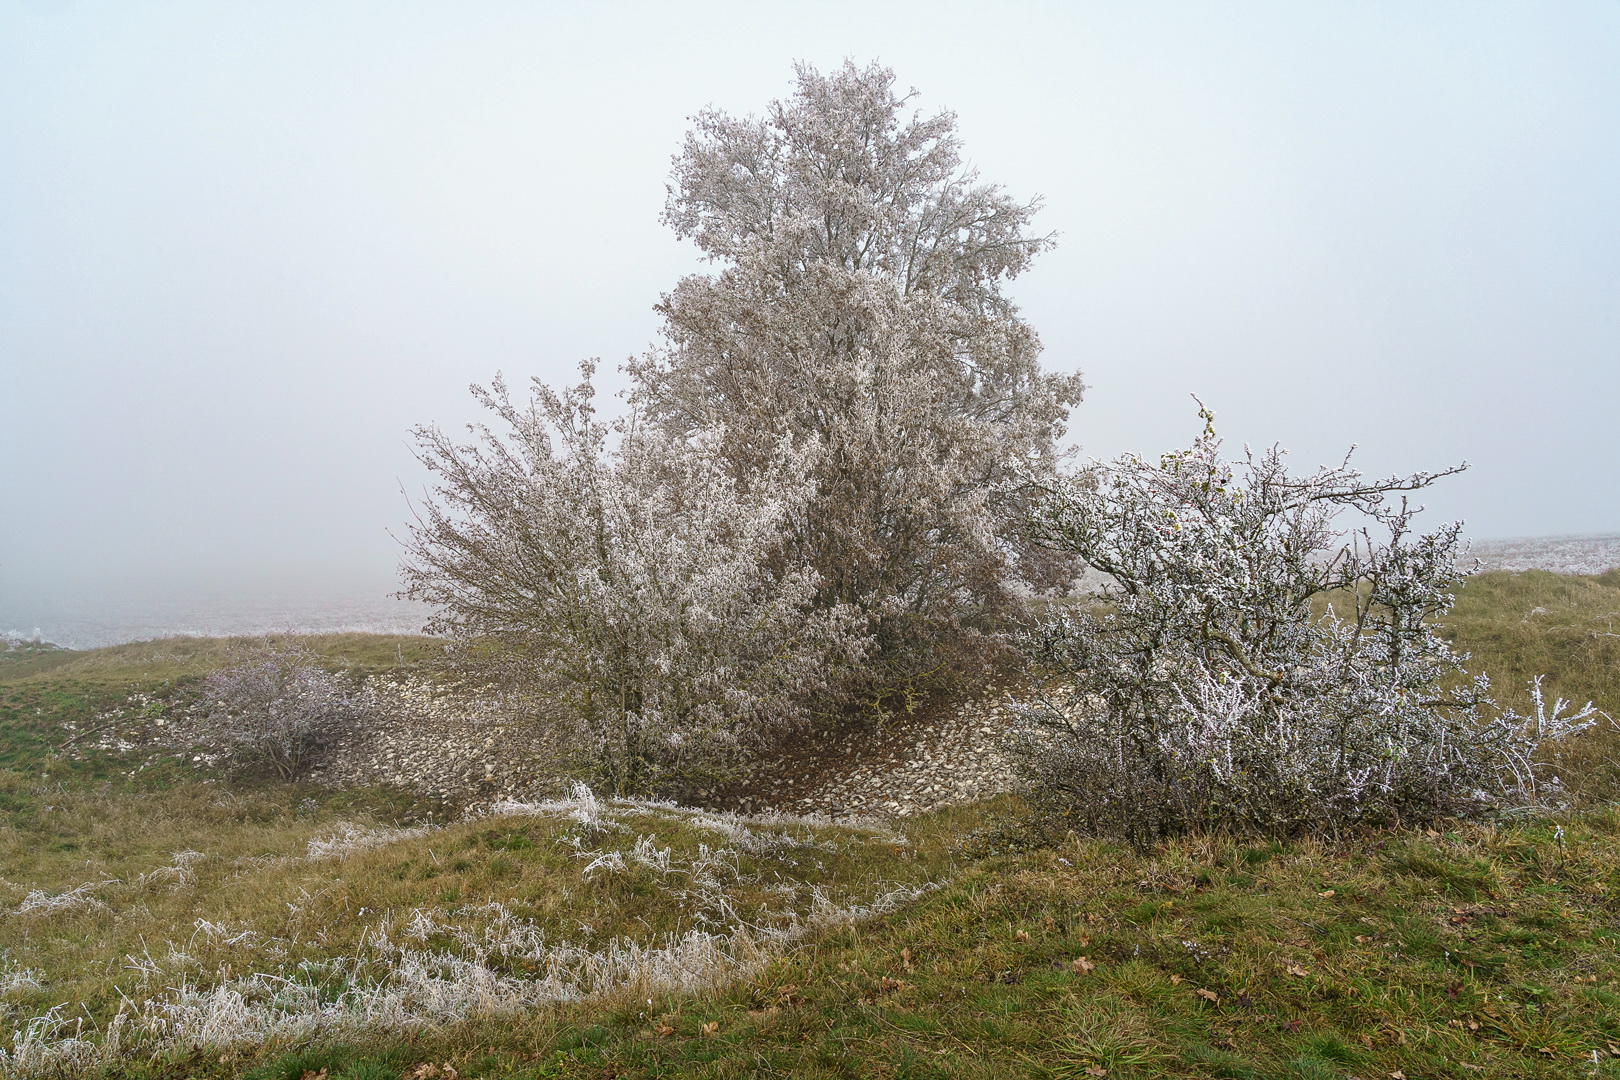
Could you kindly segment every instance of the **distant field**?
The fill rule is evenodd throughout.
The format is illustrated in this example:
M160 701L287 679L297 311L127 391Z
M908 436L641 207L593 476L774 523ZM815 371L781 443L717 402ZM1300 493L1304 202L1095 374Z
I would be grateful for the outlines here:
M1487 570L1517 571L1542 570L1565 574L1597 575L1620 567L1620 534L1604 534L1477 541L1471 547L1469 554L1480 561Z
M1443 633L1471 657L1469 668L1490 675L1498 699L1523 711L1530 707L1526 686L1535 675L1544 675L1547 696L1562 696L1579 704L1591 699L1610 716L1620 721L1620 569L1586 577L1535 570L1517 573L1502 571L1486 572L1470 580L1459 593L1455 610L1444 620ZM1572 741L1556 755L1565 782L1584 797L1599 801L1620 800L1620 730L1606 723Z
M429 614L425 607L380 594L268 597L253 595L189 598L181 595L134 598L104 598L93 601L20 603L13 599L0 609L0 633L23 639L39 638L79 650L165 637L228 637L269 633L332 634L337 633L418 634Z

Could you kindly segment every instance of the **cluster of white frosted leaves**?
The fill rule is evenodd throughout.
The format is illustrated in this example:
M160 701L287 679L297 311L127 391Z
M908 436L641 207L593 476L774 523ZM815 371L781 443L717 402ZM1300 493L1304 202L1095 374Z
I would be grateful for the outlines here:
M1041 701L1020 708L1023 765L1040 792L1085 826L1143 839L1195 826L1278 833L1453 812L1488 799L1521 802L1538 797L1536 754L1543 743L1589 727L1595 714L1540 702L1532 718L1498 710L1484 678L1471 678L1430 621L1448 608L1463 573L1455 564L1458 525L1418 535L1406 496L1447 473L1368 480L1346 462L1299 477L1289 475L1282 451L1248 452L1236 467L1223 459L1206 411L1206 428L1191 449L1164 455L1156 464L1130 455L1053 485L1032 522L1041 541L1073 553L1110 581L1091 607L1059 613L1032 637L1033 655L1051 677ZM1339 526L1346 513L1358 527Z
M1019 585L1067 582L1065 555L1027 544L1015 495L1000 479L1051 466L1056 436L1082 389L1078 376L1045 374L1037 363L1040 342L1002 290L1051 240L1027 230L1037 203L1018 203L962 165L953 115L908 116L910 96L897 93L889 69L846 65L827 76L801 65L795 93L760 117L735 118L712 110L700 114L677 161L665 221L721 265L717 273L688 275L663 300L667 346L632 366L636 400L662 429L683 438L696 431L717 432L727 465L749 486L766 476L782 439L815 451L816 491L801 512L786 518L784 558L818 571L818 604L849 603L862 613L878 647L868 661L894 660L896 645L918 649L917 664L930 664L928 638L960 627L992 625Z
M817 580L809 567L773 573L766 560L777 547L784 519L802 509L810 488L807 463L813 450L781 446L767 475L745 489L729 475L710 438L696 434L677 443L632 418L610 426L595 419L588 363L585 383L559 394L537 381L526 406L515 405L500 382L478 395L507 427L501 434L480 427L478 442L459 446L434 428L419 432L424 461L439 475L438 496L414 528L408 590L440 611L433 628L463 644L463 657L522 690L528 705L551 721L573 728L608 788L635 792L721 768L751 734L791 718L796 692L819 683L829 668L858 658L859 646L841 609L813 610L808 605Z

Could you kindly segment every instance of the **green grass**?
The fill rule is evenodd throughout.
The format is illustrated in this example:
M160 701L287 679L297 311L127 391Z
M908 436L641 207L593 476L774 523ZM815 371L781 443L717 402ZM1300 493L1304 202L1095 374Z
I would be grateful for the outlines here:
M601 1001L465 1022L399 1039L290 1052L249 1075L298 1077L324 1066L335 1076L399 1077L422 1063L451 1066L462 1076L499 1077L1088 1077L1513 1077L1587 1077L1595 1050L1601 1076L1620 1076L1620 967L1614 896L1620 887L1620 822L1611 814L1566 821L1561 845L1548 822L1503 829L1464 825L1439 835L1378 834L1344 842L1256 846L1206 838L1183 841L1146 854L1079 839L1041 852L985 858L960 868L944 887L894 915L825 935L719 992ZM194 1055L182 1063L197 1076L227 1076L240 1066ZM918 822L919 834L948 834L968 822Z
M769 926L813 910L816 895L856 904L894 888L939 885L896 912L787 940L704 990L597 979L594 997L508 1011L467 1009L401 1030L337 1029L237 1045L135 1045L118 1063L60 1075L277 1080L460 1077L1080 1077L1620 1077L1620 817L1606 804L1619 794L1614 733L1593 732L1557 759L1583 807L1559 817L1287 843L1190 838L1144 852L1080 838L1026 853L985 853L1013 800L931 814L889 829L751 825L751 835L789 834L754 850L692 815L654 807L621 808L599 829L561 812L445 823L444 808L386 789L343 792L231 781L177 755L142 759L62 745L110 711L175 709L192 683L242 644L185 638L82 653L39 649L0 654L0 969L15 974L0 998L7 1030L53 1007L103 1027L122 1001L154 1002L178 984L225 985L254 970L315 986L328 1002L391 970L374 937L451 958L521 922L551 943L603 954L613 941L652 949L693 931L725 937L737 925ZM1585 579L1533 573L1480 575L1467 585L1444 629L1511 701L1531 674L1546 673L1548 690L1620 714L1620 573ZM429 663L438 645L429 639L340 635L308 639L334 666L374 672ZM432 829L312 860L309 843L348 829ZM485 951L485 970L516 981L539 975L532 957ZM58 895L88 884L87 903L19 913L31 894ZM669 870L634 861L640 838L669 854ZM429 917L419 941L403 932L414 911ZM587 868L616 851L623 868Z
M79 651L34 646L0 654L0 684L26 684L48 673L51 681L116 686L162 684L198 677L221 666L247 648L263 641L262 637L204 638L180 636ZM426 664L442 652L441 642L423 636L358 633L304 635L295 638L335 667L368 672Z
M912 838L880 830L786 826L754 830L770 843L756 851L737 849L707 818L653 808L619 810L599 829L576 822L565 812L472 820L439 827L389 831L374 806L292 805L273 788L247 793L195 785L149 796L23 791L35 811L0 839L0 856L10 876L0 887L0 902L15 912L0 927L7 965L37 974L38 987L15 989L6 998L12 1017L38 1015L61 1001L104 1026L123 1001L163 998L167 988L186 982L205 984L256 971L295 981L313 977L323 994L335 994L390 966L376 935L388 932L405 947L463 955L466 943L442 928L412 938L413 914L480 935L517 923L545 940L600 950L612 941L652 948L694 930L726 936L741 926L768 926L790 911L812 912L816 894L856 901L952 872L942 822ZM533 956L497 953L480 962L496 975L522 979L542 974ZM310 853L308 842L355 831L371 841L325 856ZM52 911L27 898L66 893L89 882L86 902ZM662 865L639 864L631 856L638 841L648 844ZM618 867L592 868L604 853L623 853ZM361 956L368 964L340 966Z
M186 705L197 681L263 639L175 637L80 652L25 643L0 653L0 769L61 780L107 781L137 767L139 781L147 786L199 779L201 774L185 764L185 755L115 755L89 749L97 740L87 736L135 715L154 720ZM366 674L399 670L429 669L443 647L436 639L414 636L347 633L305 636L299 639L334 669Z

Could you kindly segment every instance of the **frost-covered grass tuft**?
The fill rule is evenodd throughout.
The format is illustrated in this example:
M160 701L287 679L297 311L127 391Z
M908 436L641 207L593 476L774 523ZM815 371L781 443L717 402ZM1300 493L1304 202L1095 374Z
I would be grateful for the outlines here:
M16 915L41 914L55 914L88 908L107 910L107 906L93 894L117 882L111 881L95 881L85 883L60 893L50 893L43 890L31 890L15 910Z
M384 828L368 827L345 822L332 834L312 839L306 844L307 858L312 859L343 858L355 852L374 848L425 835L432 830L426 827L400 828Z

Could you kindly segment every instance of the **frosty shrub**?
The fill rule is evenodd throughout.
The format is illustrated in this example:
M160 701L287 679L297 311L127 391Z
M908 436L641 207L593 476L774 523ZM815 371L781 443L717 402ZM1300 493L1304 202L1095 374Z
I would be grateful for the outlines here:
M1038 798L1076 827L1144 841L1194 827L1280 835L1391 820L1418 821L1499 801L1522 803L1537 798L1536 754L1542 743L1590 726L1593 708L1568 715L1566 702L1545 706L1535 685L1535 716L1519 717L1494 706L1485 678L1468 678L1457 655L1434 632L1430 620L1451 606L1459 525L1419 535L1406 496L1457 470L1370 481L1345 462L1296 478L1276 448L1227 463L1206 410L1204 432L1192 447L1151 462L1130 455L1054 484L1031 522L1037 539L1074 555L1112 580L1090 606L1061 611L1031 633L1031 657L1047 677L1037 701L1020 709L1022 765Z
M411 532L406 592L440 611L429 629L451 637L465 666L514 692L540 720L570 737L594 781L615 793L679 792L724 772L752 740L795 718L798 705L859 656L861 644L842 608L810 609L819 581L810 567L771 568L787 517L801 512L811 487L808 467L817 448L786 445L744 488L732 478L710 432L692 431L677 440L630 417L610 426L595 418L589 363L583 384L560 393L536 381L530 403L519 407L501 382L475 393L506 427L502 433L478 426L474 443L460 446L435 428L418 430L421 458L437 477L436 496Z
M342 678L319 667L314 654L294 641L266 641L240 660L207 676L201 687L206 743L226 753L240 767L270 769L285 779L296 779L313 761L316 754L343 724L362 719L366 711L360 696Z
M715 261L717 273L686 276L662 299L666 344L632 366L634 398L650 422L675 439L713 436L713 451L744 492L767 482L784 440L796 449L817 445L809 498L781 521L782 543L772 566L784 578L814 570L811 600L816 610L855 609L869 648L858 688L870 702L889 690L919 687L990 645L1029 590L1065 584L1070 576L1068 553L1028 543L1020 491L1001 482L1016 473L1049 471L1055 440L1083 387L1078 376L1043 372L1039 341L1003 288L1052 242L1029 228L1036 202L1019 202L963 165L953 114L917 115L888 68L847 64L829 75L800 64L794 93L761 115L738 118L712 110L699 113L675 164L664 221Z

